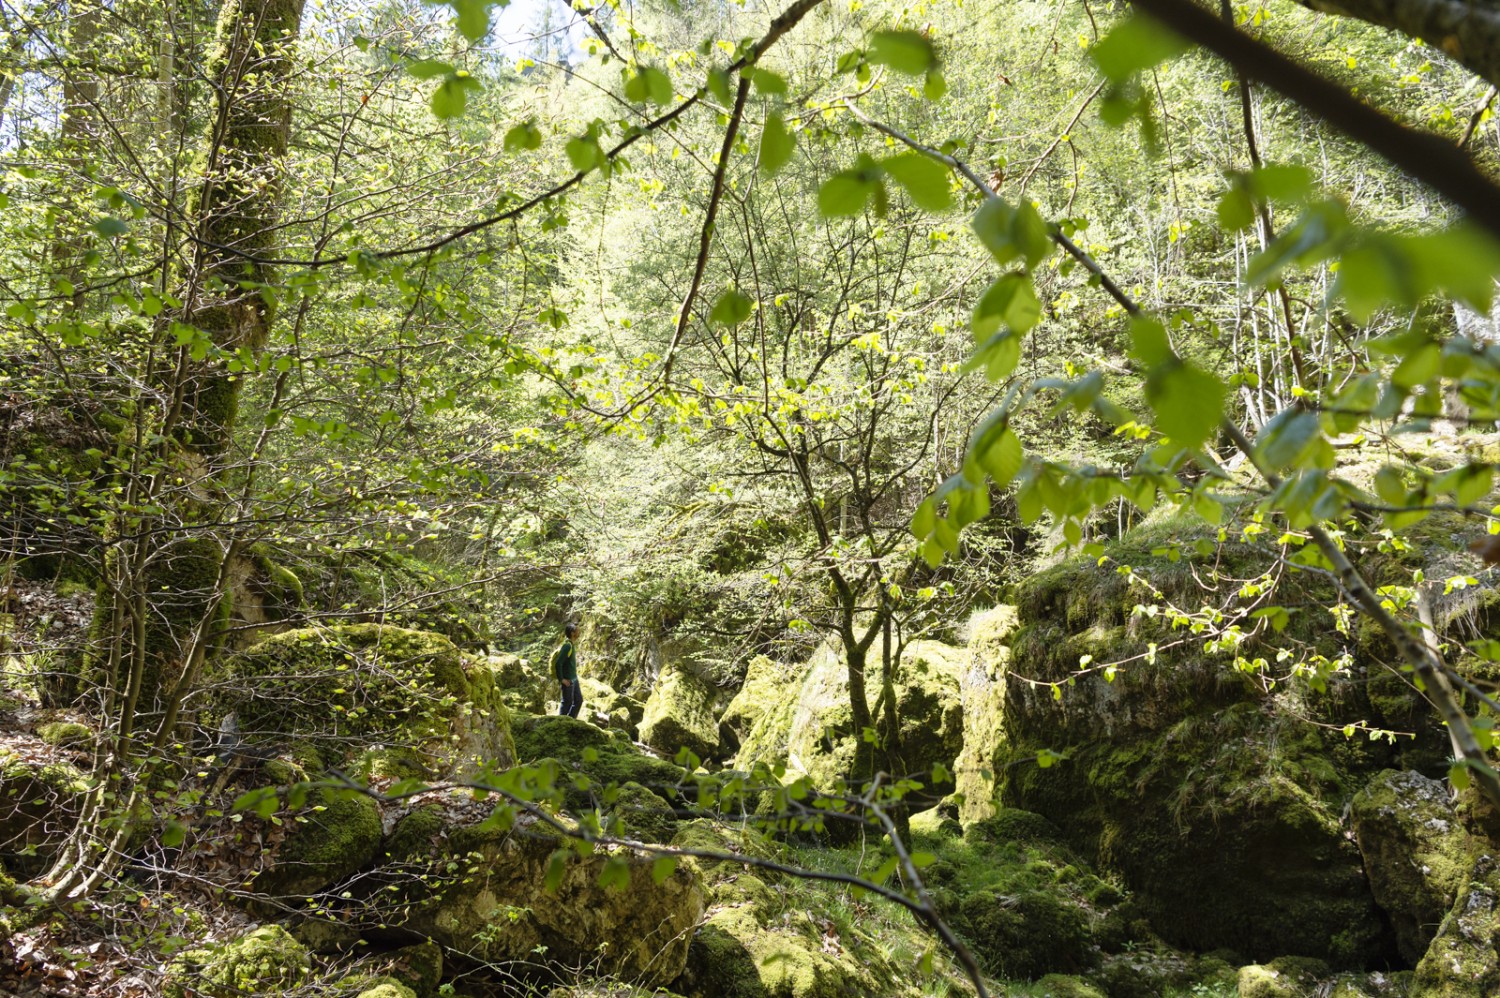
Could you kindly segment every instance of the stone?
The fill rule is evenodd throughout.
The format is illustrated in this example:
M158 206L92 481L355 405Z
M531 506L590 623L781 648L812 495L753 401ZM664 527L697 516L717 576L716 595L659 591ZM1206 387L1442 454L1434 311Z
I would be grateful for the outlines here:
M1487 854L1479 857L1467 872L1453 905L1442 922L1428 949L1416 967L1411 992L1413 998L1478 998L1500 994L1500 952L1496 949L1500 936L1500 864L1494 856Z
M67 762L34 762L8 750L0 749L0 863L24 877L34 876L43 870L77 819L88 790L88 780L78 768Z
M677 820L671 805L663 798L640 784L633 782L628 782L620 787L608 812L609 817L619 819L623 835L628 838L651 843L665 843L671 841L676 831Z
M421 933L444 947L484 961L544 961L555 966L639 981L643 986L666 986L683 972L692 929L702 917L704 902L698 878L689 866L681 865L658 883L652 872L653 856L622 850L579 858L543 827L524 820L508 831L477 825L451 825L433 842L433 857L423 877L406 882L408 913L401 931ZM599 885L606 864L618 869L629 883L621 887ZM556 879L556 890L548 890L549 870Z
M959 822L965 825L990 816L994 812L997 782L992 760L1001 752L1005 737L1003 722L1004 694L1004 677L1010 658L1009 642L1018 625L1017 611L1013 606L1001 605L974 615L969 624L968 655L958 675L959 695L963 710L963 745L953 765Z
M218 998L249 994L283 993L295 990L309 978L312 961L306 949L279 925L265 925L233 940L183 952L171 960L163 990L169 998L193 998L199 996Z
M1413 965L1423 957L1471 869L1468 836L1459 821L1446 784L1415 773L1386 770L1376 775L1352 800L1351 820L1375 900L1391 919L1402 957Z
M213 682L218 710L235 713L248 740L291 736L315 744L321 752L344 752L351 740L365 749L405 749L427 778L471 779L489 769L505 769L514 763L514 749L509 732L509 713L496 687L494 671L482 662L467 660L449 639L439 634L380 624L355 624L284 631L228 658Z
M288 826L288 837L271 855L272 862L257 875L253 883L254 890L262 896L287 899L308 897L334 886L369 865L377 855L383 833L382 821L378 807L370 797L352 792L337 792L318 787L309 794L306 807Z
M716 758L720 748L718 722L713 711L714 691L697 673L680 664L663 669L645 704L639 727L640 738L643 743L673 759L681 749L687 749L703 760Z

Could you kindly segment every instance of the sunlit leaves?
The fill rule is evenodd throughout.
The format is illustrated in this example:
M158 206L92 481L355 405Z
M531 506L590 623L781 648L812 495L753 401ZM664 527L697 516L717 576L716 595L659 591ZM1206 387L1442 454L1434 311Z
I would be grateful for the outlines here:
M753 300L737 289L729 289L719 296L710 312L710 321L716 324L730 327L739 325L749 318L753 310Z
M1296 409L1287 409L1277 414L1262 429L1255 439L1256 456L1262 467L1277 471L1296 463L1320 435L1319 421L1317 415Z
M871 200L875 201L876 214L884 214L886 198L881 172L877 164L868 156L862 154L854 167L836 173L821 185L818 194L819 211L825 218L859 215Z
M673 88L669 74L659 67L647 65L639 67L633 72L627 74L624 89L625 98L634 103L644 103L648 101L660 106L670 104L673 98Z
M796 144L795 134L789 131L781 114L773 112L767 116L762 132L758 158L760 169L768 175L773 175L789 162L795 152Z
M1028 268L1034 267L1048 256L1052 249L1051 237L1044 221L1031 203L1024 200L1014 207L998 196L988 198L975 213L970 222L972 230L998 263L1003 265L1020 258Z
M922 75L936 68L938 59L935 47L930 40L918 32L907 30L876 31L871 37L867 50L867 59L874 64L887 66L898 72L913 76Z
M862 153L852 167L834 174L819 188L819 211L825 218L858 215L872 204L876 215L884 217L889 202L884 180L890 179L905 191L919 208L932 212L944 211L952 205L948 167L936 159L914 152L895 154L879 162Z

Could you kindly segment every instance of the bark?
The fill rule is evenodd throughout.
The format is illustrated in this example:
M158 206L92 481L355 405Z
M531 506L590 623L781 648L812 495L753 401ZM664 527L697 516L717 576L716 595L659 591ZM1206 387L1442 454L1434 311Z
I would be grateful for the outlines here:
M259 256L273 241L280 208L280 166L289 141L291 111L289 74L305 0L227 0L222 10L208 74L216 94L208 159L191 214L196 220L191 265L186 276L186 319L224 349L262 349L274 315L263 291L275 275ZM217 363L193 370L184 358L179 370L188 372L181 401L183 425L191 445L215 456L227 449L237 410L240 382Z

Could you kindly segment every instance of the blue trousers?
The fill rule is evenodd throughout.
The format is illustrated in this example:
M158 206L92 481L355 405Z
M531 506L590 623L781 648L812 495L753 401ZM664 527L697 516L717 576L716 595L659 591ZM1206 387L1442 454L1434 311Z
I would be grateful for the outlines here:
M577 718L583 702L580 683L576 678L570 684L561 686L561 697L559 714Z

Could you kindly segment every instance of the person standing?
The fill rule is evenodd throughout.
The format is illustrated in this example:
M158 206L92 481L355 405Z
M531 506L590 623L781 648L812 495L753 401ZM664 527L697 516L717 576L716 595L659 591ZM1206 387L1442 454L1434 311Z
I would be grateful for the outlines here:
M561 696L559 714L577 718L582 705L581 687L578 679L575 643L578 629L576 623L570 622L564 626L564 640L554 652L551 658L551 663L556 677L561 685Z

